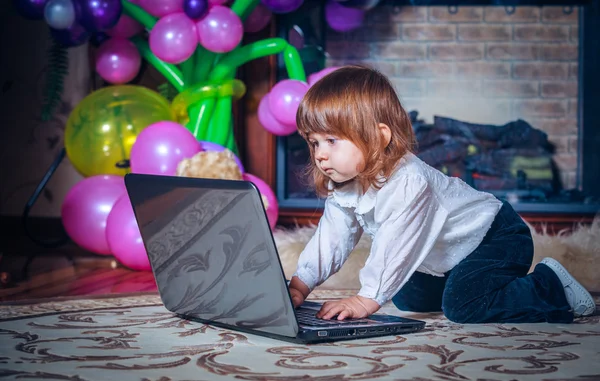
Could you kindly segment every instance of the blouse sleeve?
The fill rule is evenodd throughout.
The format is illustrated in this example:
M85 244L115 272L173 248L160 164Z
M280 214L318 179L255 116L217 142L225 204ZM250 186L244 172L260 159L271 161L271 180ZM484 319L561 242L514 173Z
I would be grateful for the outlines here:
M323 215L314 234L300 255L295 275L312 290L338 271L342 266L358 242L363 232L354 214L353 209L340 206L329 196L325 203Z
M361 289L358 295L375 300L378 304L383 305L393 297L408 280L425 259L432 249L447 218L447 211L438 203L434 194L424 178L416 175L398 179L393 189L393 194L382 196L375 206L375 222L380 224L373 241L370 254L360 274Z

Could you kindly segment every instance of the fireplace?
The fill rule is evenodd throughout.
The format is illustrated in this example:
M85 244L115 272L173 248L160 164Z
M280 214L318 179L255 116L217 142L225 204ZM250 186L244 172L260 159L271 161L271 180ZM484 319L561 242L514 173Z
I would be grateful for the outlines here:
M311 16L299 20L283 15L278 18L279 34L295 42L300 49L308 75L324 67L355 63L371 64L390 77L405 108L410 112L418 142L418 154L424 161L450 175L459 177L478 189L485 190L509 201L520 212L576 213L593 214L600 210L600 114L599 110L600 68L600 12L597 2L587 1L521 0L415 0L397 1L383 1L368 13L361 29L346 33L333 32L324 22L321 2L305 2L305 9ZM290 208L313 208L322 206L322 200L316 197L303 173L308 160L308 148L298 134L277 139L277 190L280 206ZM285 70L280 62L279 77L285 78Z

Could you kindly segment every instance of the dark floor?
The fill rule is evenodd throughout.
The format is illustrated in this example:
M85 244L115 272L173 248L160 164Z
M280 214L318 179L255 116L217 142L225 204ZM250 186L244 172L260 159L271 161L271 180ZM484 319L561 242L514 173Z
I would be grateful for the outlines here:
M0 238L0 302L57 297L116 294L138 292L156 292L156 287L152 273L132 271L122 266L111 256L97 255L87 252L71 242L52 248L46 248L36 244L22 233L21 224L17 221L3 220ZM51 227L41 225L33 233L36 238L46 241L61 235Z

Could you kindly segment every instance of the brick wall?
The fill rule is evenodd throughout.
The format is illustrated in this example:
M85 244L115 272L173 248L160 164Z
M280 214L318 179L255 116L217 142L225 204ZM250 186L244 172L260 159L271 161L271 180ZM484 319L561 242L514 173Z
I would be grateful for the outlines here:
M502 7L457 7L451 13L449 7L403 7L379 6L368 13L363 27L350 33L327 32L326 50L328 54L328 66L350 63L365 63L376 67L391 78L406 109L419 111L421 117L430 123L434 114L477 123L502 124L520 117L547 133L556 147L555 161L560 171L564 188L575 187L577 162L577 127L578 13L575 7L570 14L563 13L563 7L516 7L511 15Z

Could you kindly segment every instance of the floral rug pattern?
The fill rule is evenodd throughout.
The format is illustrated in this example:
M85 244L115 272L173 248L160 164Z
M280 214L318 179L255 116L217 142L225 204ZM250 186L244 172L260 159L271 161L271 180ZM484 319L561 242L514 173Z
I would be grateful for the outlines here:
M0 379L90 380L226 380L231 379L265 381L274 380L408 380L415 381L438 380L454 381L473 380L541 380L566 381L600 380L600 315L579 319L569 325L547 324L503 324L463 325L450 322L440 314L416 314L397 311L393 305L385 305L383 312L424 320L428 323L424 330L413 334L312 345L300 345L182 320L165 309L157 295L148 294L93 299L59 300L27 304L0 305ZM352 293L346 290L316 290L312 300L341 298Z

